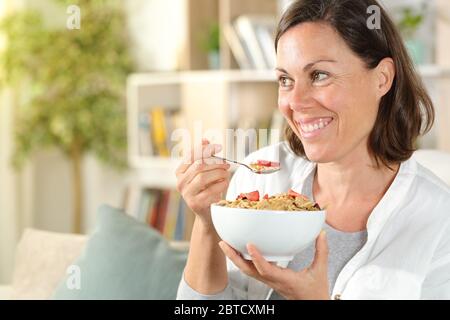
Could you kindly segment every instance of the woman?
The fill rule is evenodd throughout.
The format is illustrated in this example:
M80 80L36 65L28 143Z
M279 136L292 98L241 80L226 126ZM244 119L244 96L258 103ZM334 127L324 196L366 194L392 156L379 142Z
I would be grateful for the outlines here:
M190 161L177 169L178 189L196 214L189 256L178 293L180 299L412 299L450 299L450 188L411 158L419 134L430 129L434 116L433 105L414 69L399 35L388 15L381 9L381 29L372 29L367 26L367 8L372 5L381 6L374 0L302 0L293 3L281 18L276 35L277 71L279 82L279 108L289 124L286 142L264 148L250 155L246 161L258 159L279 160L283 171L265 176L259 176L239 168L229 184L228 164L208 164L202 161L220 150L220 146L203 143L201 156L196 158L193 151ZM287 265L274 265L264 260L256 248L250 244L246 247L253 260L248 262L217 236L211 221L209 207L228 188L227 199L234 199L238 193L256 190L270 194L285 192L290 188L306 195L322 205L328 204L325 229L312 246L298 255Z

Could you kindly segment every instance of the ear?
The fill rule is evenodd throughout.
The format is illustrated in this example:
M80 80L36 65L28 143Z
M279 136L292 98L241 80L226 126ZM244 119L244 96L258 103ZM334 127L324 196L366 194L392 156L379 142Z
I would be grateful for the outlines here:
M378 93L380 98L384 96L391 89L395 76L395 65L393 59L388 57L381 60L376 68L377 88Z

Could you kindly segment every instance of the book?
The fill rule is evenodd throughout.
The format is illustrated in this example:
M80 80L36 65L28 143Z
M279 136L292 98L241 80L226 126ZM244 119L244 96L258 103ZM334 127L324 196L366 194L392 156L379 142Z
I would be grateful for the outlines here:
M251 17L247 15L243 15L238 17L237 17L234 23L236 29L241 39L245 42L248 47L249 54L253 64L256 69L267 69L262 51L259 45L255 32L253 28Z
M138 121L139 133L138 137L139 145L139 155L144 156L152 156L154 152L153 149L152 141L151 136L150 122L151 118L147 113L140 113L139 116Z
M175 226L175 231L173 237L173 239L177 241L181 241L184 239L185 219L186 204L183 198L181 196L180 199L178 207L177 218Z
M195 214L186 204L183 198L179 192L174 190L165 190L149 188L143 188L136 184L132 184L126 188L124 199L127 199L123 204L132 209L125 212L137 220L145 223L156 230L168 240L186 241L190 239L195 218Z
M276 23L275 20L270 17L261 17L257 23L256 22L254 26L257 38L264 56L267 68L270 69L274 69L276 66L276 55L274 45L274 40L275 42L274 36Z
M161 196L162 190L155 190L155 194L156 200L153 206L148 208L150 209L149 210L147 214L147 218L146 223L150 226L156 228L158 217L159 212L159 208L161 201Z
M161 107L154 107L150 109L152 136L153 144L158 156L167 157L169 156L169 149L167 145L167 139L168 133L167 128L166 115L164 109Z
M156 224L152 225L157 230L162 234L164 233L164 229L168 212L169 201L171 193L171 191L169 190L163 190L162 192L161 190L160 198L158 204L155 223Z
M157 193L155 190L149 189L143 189L141 193L141 198L139 206L139 211L136 219L142 222L146 222L148 213L152 211L157 202Z
M181 200L181 196L179 192L173 191L171 191L169 199L169 203L167 211L166 219L164 229L163 235L168 239L172 239L175 238L175 231L177 222L178 214L178 210L179 204Z
M233 24L228 23L224 25L223 30L225 38L229 45L235 59L238 64L240 69L254 69L254 65L250 59L250 53L246 45L245 41L242 41L238 34L237 34Z
M264 70L273 68L274 64L273 55L270 46L273 46L273 41L269 40L273 37L273 31L275 27L276 23L272 16L264 15L250 14L248 15L241 15L235 19L234 24L236 30L240 38L245 42L248 47L248 51L253 64L256 69Z
M140 221L145 221L147 212L150 205L150 200L151 196L149 191L147 190L142 190L140 197L138 210L137 212L136 219Z
M139 205L142 188L139 184L131 184L126 187L126 189L123 204L123 208L124 212L133 217L137 218L139 210Z

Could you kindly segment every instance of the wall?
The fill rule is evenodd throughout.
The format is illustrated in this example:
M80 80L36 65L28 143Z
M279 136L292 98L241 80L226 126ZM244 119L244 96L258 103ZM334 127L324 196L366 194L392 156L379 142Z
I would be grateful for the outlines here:
M59 232L72 232L73 207L71 165L68 159L60 152L56 150L46 150L38 153L34 158L34 177L33 181L34 187L34 219L33 224L35 228ZM94 156L86 156L83 163L84 197L84 205L83 228L86 233L90 233L95 227L97 209L103 203L118 207L122 205L122 199L128 177L127 172L119 173L96 160Z
M185 16L186 8L186 0L126 0L125 7L128 16L133 18L128 20L128 27L130 31L130 39L132 47L132 54L139 70L146 71L152 70L157 71L177 70L180 66L183 45L184 27L186 24Z
M12 274L15 248L24 228L31 227L60 232L71 232L72 207L70 166L67 160L58 152L54 150L43 150L37 153L20 173L15 172L10 165L10 161L13 150L13 137L14 101L12 92L1 88L0 93L0 284L10 282ZM100 204L107 203L116 206L120 206L127 179L127 173L119 174L97 162L93 157L89 156L85 159L84 175L85 189L84 231L89 232L94 229L96 210ZM27 0L0 0L0 17L6 10L6 5L9 10L24 7L38 7L55 21L64 22L66 15L64 11L59 11L46 0L33 1ZM0 37L0 48L3 43Z
M10 97L4 89L0 94L0 283L5 282L9 279L11 275L13 254L17 237L17 215L15 214L17 211L16 195L15 191L17 187L17 176L9 167L9 162L12 148L11 141L12 128L10 120L12 116L11 109L7 107L9 104Z

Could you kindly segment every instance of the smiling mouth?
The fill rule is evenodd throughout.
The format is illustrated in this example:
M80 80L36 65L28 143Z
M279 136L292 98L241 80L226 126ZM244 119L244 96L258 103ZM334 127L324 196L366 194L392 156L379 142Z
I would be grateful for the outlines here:
M325 117L327 118L318 118L312 121L303 122L301 121L296 121L296 123L301 129L303 133L309 134L317 132L327 127L333 120L333 118L329 117Z

